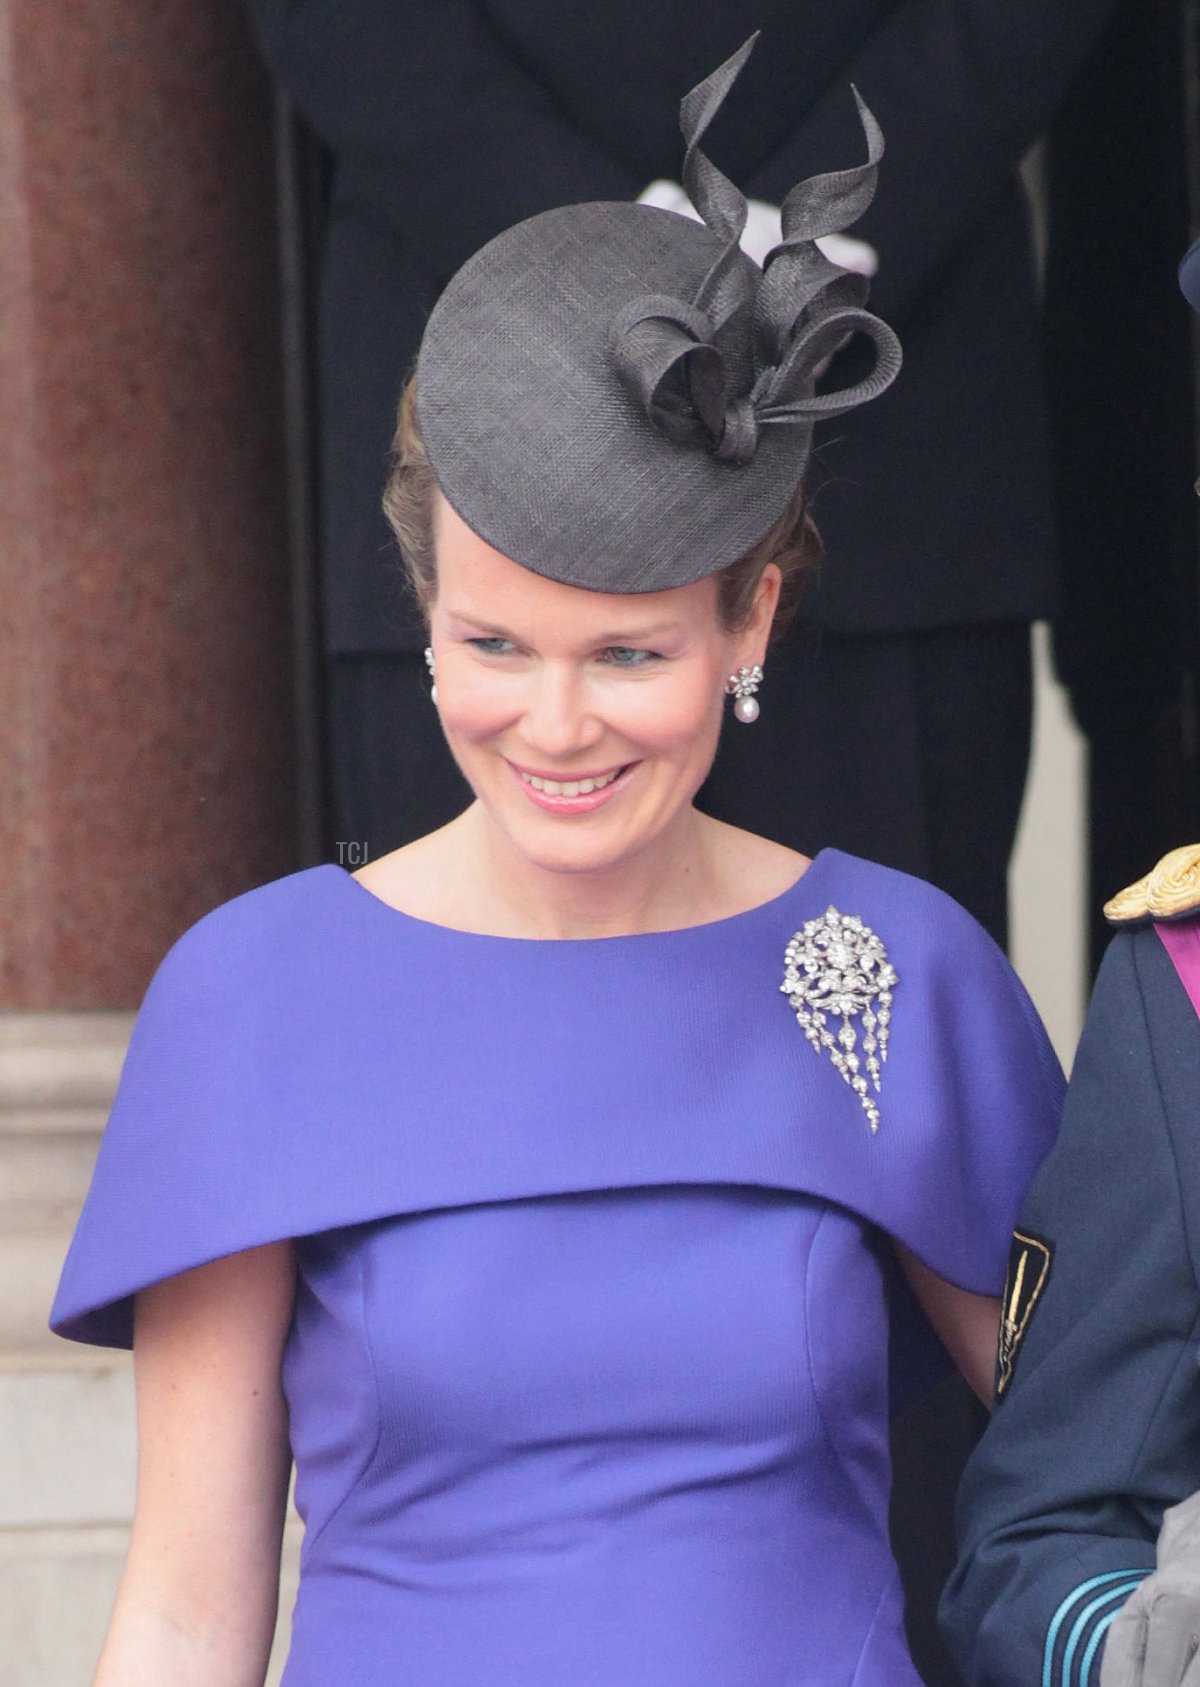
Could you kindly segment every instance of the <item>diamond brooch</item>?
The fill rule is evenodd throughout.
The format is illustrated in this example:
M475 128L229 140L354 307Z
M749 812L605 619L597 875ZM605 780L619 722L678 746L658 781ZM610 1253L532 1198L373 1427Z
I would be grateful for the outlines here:
M790 939L785 954L785 973L782 988L806 1037L817 1052L827 1051L836 1070L858 1097L874 1134L879 1129L880 1113L875 1098L881 1091L881 1068L887 1057L893 995L898 979L880 937L857 916L846 916L830 905L823 916L809 921ZM853 1022L861 1016L861 1039Z

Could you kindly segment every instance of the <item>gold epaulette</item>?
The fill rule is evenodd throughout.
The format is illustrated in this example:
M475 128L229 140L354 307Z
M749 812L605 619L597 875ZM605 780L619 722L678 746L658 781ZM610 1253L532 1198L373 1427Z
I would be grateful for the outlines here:
M1193 844L1174 849L1163 856L1151 872L1109 900L1103 907L1104 917L1112 924L1119 925L1149 920L1172 920L1200 911L1200 845Z

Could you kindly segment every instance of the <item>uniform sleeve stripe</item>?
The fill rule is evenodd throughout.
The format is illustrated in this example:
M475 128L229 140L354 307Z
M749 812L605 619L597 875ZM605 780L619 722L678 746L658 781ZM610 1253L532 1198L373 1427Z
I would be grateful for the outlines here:
M1135 1578L1140 1582L1146 1571L1127 1569L1096 1576L1082 1583L1067 1596L1056 1611L1048 1630L1045 1648L1042 1681L1042 1687L1054 1687L1053 1676L1053 1660L1060 1632L1073 1607L1090 1592L1105 1585Z
M1141 1583L1143 1576L1129 1571L1130 1579L1112 1588L1091 1601L1078 1616L1073 1626L1063 1659L1061 1677L1063 1687L1074 1687L1077 1678L1073 1675L1074 1659L1090 1621L1104 1606L1116 1600L1122 1603ZM1081 1666L1079 1681L1083 1681L1083 1671ZM1110 1614L1115 1617L1117 1610Z
M1106 1614L1096 1626L1081 1663L1080 1670L1081 1687L1088 1687L1091 1666L1098 1648L1109 1628L1119 1614L1121 1607Z

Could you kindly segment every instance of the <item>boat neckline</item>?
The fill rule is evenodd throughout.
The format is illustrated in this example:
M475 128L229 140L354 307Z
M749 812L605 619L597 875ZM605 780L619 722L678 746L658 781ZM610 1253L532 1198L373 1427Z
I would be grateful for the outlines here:
M781 892L749 908L713 920L656 930L572 938L532 937L483 932L447 925L412 914L386 901L361 883L350 870L335 862L321 864L317 871L328 870L347 885L353 895L373 905L380 916L432 933L490 944L510 944L561 949L606 944L620 944L680 938L729 929L765 916L782 906L809 884L815 873L820 879L827 863L842 852L824 846L813 855L804 871Z

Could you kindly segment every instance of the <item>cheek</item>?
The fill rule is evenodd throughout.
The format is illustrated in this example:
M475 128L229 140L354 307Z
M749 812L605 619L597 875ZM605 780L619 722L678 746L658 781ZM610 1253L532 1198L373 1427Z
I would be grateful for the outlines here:
M660 686L647 685L642 695L630 698L624 711L626 731L650 750L657 749L674 760L686 763L698 756L710 754L721 719L721 684L705 672L684 675Z
M441 701L440 715L443 728L448 737L468 743L486 741L504 730L519 712L513 690L489 681L489 676L466 670L451 674L447 682L439 686Z

